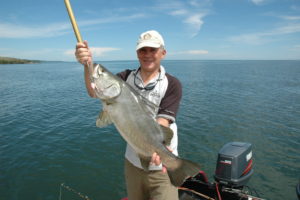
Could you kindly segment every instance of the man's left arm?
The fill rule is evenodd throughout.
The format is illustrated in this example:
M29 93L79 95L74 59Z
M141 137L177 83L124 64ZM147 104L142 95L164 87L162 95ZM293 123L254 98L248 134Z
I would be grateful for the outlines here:
M161 108L159 111L157 121L160 125L167 127L170 127L170 124L174 122L175 120L176 115L182 95L182 88L180 82L175 77L171 77L171 79L169 75L169 87L164 98L162 100L161 104ZM151 158L151 162L158 166L162 163L160 157L157 153L154 153ZM163 166L162 170L165 174L167 171L166 167ZM171 151L172 151L167 145L166 147Z

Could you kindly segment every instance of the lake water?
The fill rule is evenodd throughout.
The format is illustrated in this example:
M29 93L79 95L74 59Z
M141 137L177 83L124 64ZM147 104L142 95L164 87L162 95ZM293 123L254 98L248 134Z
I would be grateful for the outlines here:
M126 195L123 173L125 143L113 126L102 129L95 127L95 120L101 108L99 100L89 98L85 90L82 66L76 63L47 62L39 64L9 65L0 65L0 200L46 200L59 199L59 194L63 200L82 198L72 190L59 186L63 183L93 200L100 199L118 200ZM262 198L296 200L295 186L300 180L300 61L163 61L167 71L180 79L183 87L183 97L177 119L179 130L179 152L181 156L200 163L212 182L218 152L224 144L233 141L249 142L253 144L254 166L254 173L248 185L256 190ZM126 68L134 68L138 66L137 62L131 61L102 62L114 73Z

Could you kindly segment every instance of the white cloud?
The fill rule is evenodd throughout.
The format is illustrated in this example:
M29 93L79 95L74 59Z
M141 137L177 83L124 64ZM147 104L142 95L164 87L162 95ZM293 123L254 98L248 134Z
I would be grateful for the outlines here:
M195 14L190 16L183 22L186 23L189 25L189 28L191 32L191 36L194 37L198 34L201 28L201 27L203 24L204 23L202 19L203 18L203 14Z
M91 49L92 53L95 58L97 57L101 57L102 56L107 52L116 51L120 50L120 48L104 47L91 47Z
M208 54L208 51L206 50L189 50L191 51L186 51L185 54L195 55L199 55Z
M229 40L233 42L250 44L255 45L259 45L267 42L273 38L271 37L283 35L287 34L300 33L300 23L292 23L294 24L289 24L279 27L275 29L263 32L253 33L248 34L244 34L236 36L230 37Z
M244 43L248 44L257 45L261 44L265 42L265 38L263 37L266 36L262 33L252 33L250 34L244 34L230 37L228 40L232 42L239 43Z
M188 29L189 34L192 38L198 35L201 28L204 23L204 17L208 15L209 11L208 12L208 7L210 7L210 3L211 4L209 0L190 0L186 1L172 0L166 0L162 1L159 1L158 6L157 4L156 10L159 10L172 16L177 17L182 20L182 23L186 24Z
M0 21L0 38L24 38L43 37L41 38L50 37L54 37L67 34L68 33L72 32L72 30L70 22L60 23L55 23L44 25L38 26L22 25L10 23L1 23ZM122 16L117 16L101 18L96 19L92 20L78 21L79 27L83 27L88 26L99 24L110 23L121 22L135 20L145 17L145 15L143 14L132 14L134 15Z
M47 60L68 61L75 61L76 59L74 53L75 53L75 49L71 49L67 50L58 48L45 48L34 50L28 50L24 51L23 49L1 48L0 49L0 55L6 57L12 57L30 59L43 60ZM114 51L122 50L118 48L106 47L90 47L92 51L94 59L106 57L106 53Z
M170 53L170 55L180 55L178 54L183 55L204 55L210 53L206 50L186 50L188 51L183 51Z
M292 10L296 11L300 11L300 6L292 5L291 8Z
M199 7L197 8L202 7L206 7L210 6L214 3L213 0L188 0L187 3L193 7Z
M65 34L66 33L70 30L71 26L69 24L65 23L60 23L52 24L41 26L27 26L15 24L4 23L0 23L0 38L21 38L42 37L51 37Z
M265 0L252 0L250 1L256 5L261 5L265 3L267 1Z
M271 35L281 35L286 34L299 33L300 31L300 23L295 23L291 24L288 24L286 25L273 30L266 34Z
M116 51L120 50L120 48L104 47L90 47L94 59L99 57L103 57L107 52ZM75 50L76 49L69 49L71 50L67 50L63 53L66 55L70 56L74 56Z
M195 37L199 32L201 28L204 23L204 18L209 12L207 8L209 4L210 0L190 0L186 1L180 0L166 0L164 1L156 1L159 2L155 7L145 8L146 10L148 9L150 14L154 12L161 14L165 14L177 17L181 20L183 24L187 25L189 33L191 37ZM73 32L71 25L69 21L48 24L38 25L28 25L13 23L4 23L0 21L0 38L35 38L39 37L43 38L48 37L54 37L64 35ZM91 26L99 24L116 23L134 21L145 18L148 14L142 13L134 9L134 13L130 14L121 14L117 12L110 16L106 16L102 18L94 18L90 20L78 20L78 24L81 29L85 27Z
M179 9L177 10L171 11L170 14L174 16L183 16L189 13L188 12L188 11L184 9Z
M138 14L134 14L126 16L114 16L101 18L90 20L80 21L77 23L81 26L87 26L99 24L112 23L121 22L125 22L129 21L136 20L143 18L147 15L143 14L142 14L136 13Z
M290 51L297 52L300 57L300 44L297 44L293 45L290 49Z
M0 55L10 57L22 58L27 59L46 60L66 60L63 58L62 57L64 50L57 48L58 49L52 48L45 48L34 50L15 49L11 48L0 48ZM72 60L75 60L75 57L73 56Z
M294 45L295 50L296 49L299 49L300 51L300 44L296 45Z
M200 1L196 0L190 0L188 3L192 6L200 6Z
M281 16L279 17L285 20L292 21L300 20L300 16Z

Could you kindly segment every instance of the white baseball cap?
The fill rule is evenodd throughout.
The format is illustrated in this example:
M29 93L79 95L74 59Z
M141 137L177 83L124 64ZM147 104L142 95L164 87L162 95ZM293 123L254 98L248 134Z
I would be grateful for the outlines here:
M164 47L164 41L162 37L158 32L154 30L149 30L151 31L147 31L141 34L137 42L136 50L140 50L138 49L145 47L150 47L157 48Z

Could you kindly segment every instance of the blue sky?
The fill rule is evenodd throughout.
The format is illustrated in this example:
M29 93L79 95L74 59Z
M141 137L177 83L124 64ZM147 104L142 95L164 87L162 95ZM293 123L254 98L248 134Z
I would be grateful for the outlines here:
M167 59L300 59L300 0L152 0L148 1L134 0L70 0L83 38L88 41L90 46L93 50L95 60L136 60L135 45L139 34L147 30L158 30L163 36L166 44L167 54ZM63 0L12 0L8 1L0 0L0 56L5 56L21 58L47 60L75 61L74 52L76 41Z

